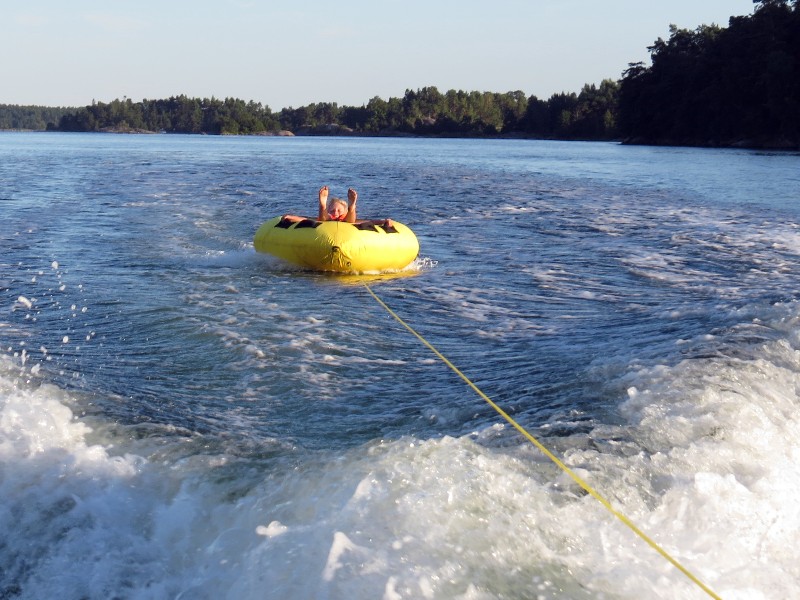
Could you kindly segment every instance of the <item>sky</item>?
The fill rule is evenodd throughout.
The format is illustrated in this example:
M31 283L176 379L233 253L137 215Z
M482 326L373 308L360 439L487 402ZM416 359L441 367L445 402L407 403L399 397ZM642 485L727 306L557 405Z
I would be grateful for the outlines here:
M0 0L0 104L80 106L117 99L161 99L181 94L201 98L236 98L263 103L274 111L321 101L359 107L373 98L402 97L407 89L435 86L443 93L449 90L504 92L519 90L546 100L556 92L579 92L585 84L598 84L604 79L619 79L629 63L642 61L649 65L648 47L659 38L668 39L670 23L691 30L703 24L728 25L729 17L753 14L753 0L359 0L214 0Z

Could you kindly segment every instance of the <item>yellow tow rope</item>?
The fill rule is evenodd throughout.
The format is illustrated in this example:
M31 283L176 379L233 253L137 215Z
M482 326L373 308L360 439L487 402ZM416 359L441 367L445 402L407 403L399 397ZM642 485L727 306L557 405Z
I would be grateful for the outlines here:
M363 285L376 301L393 317L425 345L500 415L588 493L601 503L604 507L656 551L711 597L717 600L721 598L633 523L629 518L614 508L609 501L605 498L574 472L485 394L462 372L421 335L409 325L372 291L368 284Z

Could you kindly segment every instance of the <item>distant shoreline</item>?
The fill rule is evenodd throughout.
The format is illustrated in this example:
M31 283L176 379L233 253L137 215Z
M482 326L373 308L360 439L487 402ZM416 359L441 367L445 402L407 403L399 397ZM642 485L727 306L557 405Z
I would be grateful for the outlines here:
M614 143L629 146L638 146L737 149L760 150L793 152L800 151L800 145L785 139L749 140L745 139L723 142L712 140L702 142L690 140L683 141L669 140L625 139L588 139L566 138L547 138L520 133L471 135L467 134L424 134L395 131L387 131L371 133L348 131L302 131L294 132L286 130L275 132L265 132L241 134L223 133L219 134L203 133L175 133L142 129L120 128L104 128L103 130L86 132L66 132L55 130L29 129L0 129L0 133L76 133L134 135L178 135L224 137L339 137L362 138L406 138L429 139L473 139L563 141Z

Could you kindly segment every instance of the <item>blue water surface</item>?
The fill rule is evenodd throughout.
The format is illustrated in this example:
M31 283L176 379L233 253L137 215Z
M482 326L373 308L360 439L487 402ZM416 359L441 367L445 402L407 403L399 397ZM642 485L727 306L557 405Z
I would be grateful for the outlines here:
M112 454L130 452L135 439L153 438L185 459L219 453L242 457L249 469L231 472L230 497L245 496L271 472L399 440L479 439L490 448L525 444L511 428L495 432L500 417L367 293L364 283L525 427L565 450L603 428L626 424L625 409L644 369L674 369L688 361L754 359L769 342L798 346L791 322L800 290L800 156L790 153L522 140L235 137L37 133L1 133L0 144L0 326L1 352L33 373L18 385L52 384L70 394L69 407L96 430L115 430ZM357 188L361 218L394 218L413 228L421 244L420 257L407 273L359 278L301 271L253 251L252 236L262 222L280 213L313 213L319 186L328 184L335 196ZM359 585L352 586L296 596L344 597ZM19 572L15 583L24 591L26 576ZM488 582L481 589L500 597Z

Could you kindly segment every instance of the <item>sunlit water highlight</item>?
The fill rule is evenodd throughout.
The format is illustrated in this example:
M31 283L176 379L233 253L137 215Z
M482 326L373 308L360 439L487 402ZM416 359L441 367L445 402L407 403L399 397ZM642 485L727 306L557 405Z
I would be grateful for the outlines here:
M358 188L363 216L396 218L413 228L421 242L421 256L409 273L367 277L371 287L495 401L724 599L790 598L800 586L795 549L800 538L800 422L797 391L800 387L800 216L800 157L793 154L525 141L231 138L0 133L0 528L0 598L464 598L703 598L703 592L630 532L513 430L369 296L360 279L301 272L252 251L252 236L259 223L279 213L312 211L317 187Z

